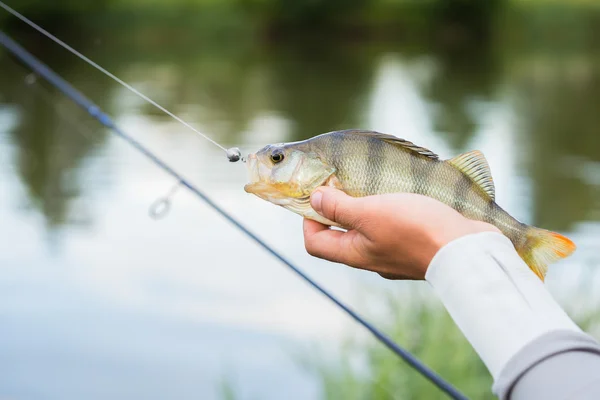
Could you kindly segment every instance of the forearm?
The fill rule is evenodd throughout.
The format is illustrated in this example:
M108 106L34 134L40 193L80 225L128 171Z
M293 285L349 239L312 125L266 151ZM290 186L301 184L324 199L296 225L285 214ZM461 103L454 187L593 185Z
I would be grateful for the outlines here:
M520 258L507 238L497 233L487 232L462 237L450 243L440 250L431 262L425 278L431 284L450 314L490 371L495 381L494 391L499 397L508 399L509 390L514 387L512 399L523 398L518 394L527 392L527 381L530 387L537 368L547 368L553 357L561 357L565 351L575 350L578 338L590 345L599 346L580 330L552 298L542 283ZM557 333L576 338L575 342L546 340L542 352L530 353L536 343ZM562 377L554 377L556 384L564 384ZM600 361L600 357L592 351L592 357ZM553 367L554 373L562 372Z

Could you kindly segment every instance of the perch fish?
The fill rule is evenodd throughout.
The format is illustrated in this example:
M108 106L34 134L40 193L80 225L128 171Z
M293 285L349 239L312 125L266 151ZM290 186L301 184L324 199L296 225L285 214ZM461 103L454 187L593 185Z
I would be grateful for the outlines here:
M521 223L500 207L495 201L495 190L488 162L480 151L471 151L443 161L432 151L395 136L367 130L345 130L326 133L298 142L269 145L248 156L247 168L249 169L250 181L245 187L245 191L307 218L332 226L340 226L316 213L310 206L310 195L318 187L324 185L335 187L354 197L393 193L414 193L428 196L444 203L468 218L493 224L510 239L518 253L536 275L543 281L549 264L568 256L576 249L574 243L563 235Z

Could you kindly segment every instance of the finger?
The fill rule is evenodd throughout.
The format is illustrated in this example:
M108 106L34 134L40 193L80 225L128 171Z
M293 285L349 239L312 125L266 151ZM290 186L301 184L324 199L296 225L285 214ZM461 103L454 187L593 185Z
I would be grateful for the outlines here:
M319 232L327 230L329 230L328 226L314 220L306 218L304 218L303 221L303 231L305 239L306 239L307 235L312 235Z
M338 263L349 264L350 260L348 256L350 252L344 249L344 236L348 233L330 229L327 226L313 220L305 219L303 229L304 235L305 247L308 253L315 257Z
M361 204L359 199L354 198L337 189L329 187L320 187L311 195L311 205L314 210L324 217L341 225L346 228L357 229L361 208Z

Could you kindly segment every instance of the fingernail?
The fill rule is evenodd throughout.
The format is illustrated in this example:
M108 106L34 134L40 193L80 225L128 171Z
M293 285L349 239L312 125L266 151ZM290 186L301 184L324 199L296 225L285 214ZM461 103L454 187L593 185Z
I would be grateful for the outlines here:
M321 205L322 197L322 193L319 191L315 191L312 195L310 200L312 208L320 214L322 209Z

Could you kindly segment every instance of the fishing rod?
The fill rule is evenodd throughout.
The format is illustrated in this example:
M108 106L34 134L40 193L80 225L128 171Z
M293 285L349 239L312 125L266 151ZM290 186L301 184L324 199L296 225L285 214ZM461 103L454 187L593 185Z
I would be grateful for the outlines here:
M408 351L398 345L390 338L345 304L339 300L316 282L284 256L270 246L223 209L203 192L142 144L119 128L109 116L103 112L100 108L71 85L3 32L0 30L0 44L10 51L13 55L69 98L113 133L121 138L147 157L152 162L176 179L176 188L180 186L185 187L245 234L266 251L284 264L315 289L333 302L351 317L375 336L378 340L451 398L462 400L467 398L449 383L425 365ZM29 25L134 92L171 116L224 151L230 161L235 162L241 159L239 149L235 148L227 149L194 128L124 82L31 21L0 1L0 6L11 14ZM164 199L168 200L175 189Z

